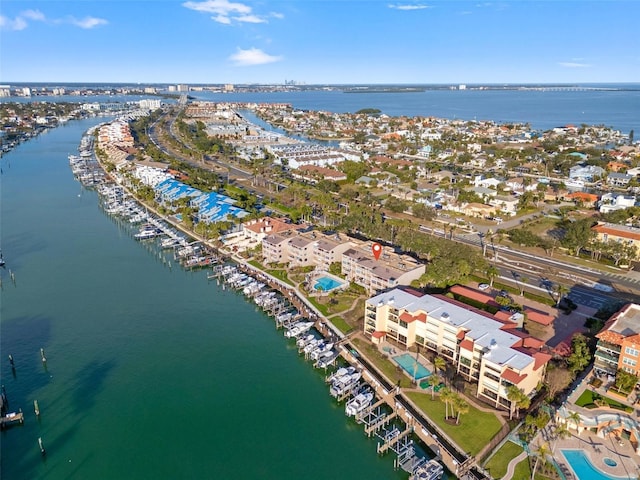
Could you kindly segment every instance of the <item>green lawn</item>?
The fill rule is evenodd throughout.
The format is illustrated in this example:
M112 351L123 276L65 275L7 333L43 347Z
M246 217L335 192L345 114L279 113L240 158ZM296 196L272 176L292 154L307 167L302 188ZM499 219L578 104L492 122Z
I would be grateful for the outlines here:
M529 480L531 477L531 470L529 464L529 459L527 458L517 464L513 475L512 480ZM536 480L542 479L546 477L539 475L536 471L536 477L535 475Z
M344 334L346 334L350 333L353 329L344 319L338 316L335 316L328 320Z
M502 478L506 473L509 462L523 451L522 447L508 440L491 458L484 467L489 470L493 478Z
M626 412L631 413L633 409L615 400L608 397L597 394L595 399L594 396L594 392L588 389L586 389L580 396L576 402L577 406L583 407L588 409L597 408L595 401L596 399L604 401L610 407L618 410L622 410Z
M501 424L493 413L483 412L475 408L470 404L468 413L461 416L459 425L453 425L445 422L445 404L436 397L433 401L430 393L407 392L407 396L442 430L465 451L475 455L482 450L501 429Z

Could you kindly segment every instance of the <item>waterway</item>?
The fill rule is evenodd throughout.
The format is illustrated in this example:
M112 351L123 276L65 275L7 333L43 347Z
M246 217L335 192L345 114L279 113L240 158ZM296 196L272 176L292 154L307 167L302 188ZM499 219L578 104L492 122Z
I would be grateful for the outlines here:
M2 273L0 316L1 383L5 386L12 410L23 409L26 423L0 432L0 475L3 480L25 479L258 478L262 479L407 478L403 472L393 472L393 456L377 457L375 441L364 436L362 426L345 417L343 408L330 397L321 372L299 357L291 341L287 341L271 320L240 295L207 282L205 272L187 272L160 260L157 251L134 240L127 231L100 210L95 192L82 190L71 174L66 155L75 152L84 130L105 119L92 119L68 123L20 146L2 158L1 247L7 264ZM42 457L37 443L40 436L48 454ZM33 400L39 400L40 419L34 415ZM10 353L15 361L15 376L7 360ZM46 365L40 359L40 348L45 351Z

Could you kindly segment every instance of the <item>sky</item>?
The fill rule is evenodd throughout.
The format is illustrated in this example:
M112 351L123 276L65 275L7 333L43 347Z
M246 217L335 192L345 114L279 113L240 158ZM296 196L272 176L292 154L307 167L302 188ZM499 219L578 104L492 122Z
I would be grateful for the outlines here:
M309 84L464 84L487 83L587 83L640 82L640 0L558 0L473 2L458 0L287 0L281 1L259 0L110 0L56 1L2 0L0 7L0 84L23 82L97 82L217 84L282 84L286 80Z

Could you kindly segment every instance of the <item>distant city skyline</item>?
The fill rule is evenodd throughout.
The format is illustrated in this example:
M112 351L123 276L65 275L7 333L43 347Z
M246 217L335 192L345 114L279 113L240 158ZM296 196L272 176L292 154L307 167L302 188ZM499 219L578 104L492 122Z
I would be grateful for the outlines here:
M640 81L640 43L636 32L640 3L630 0L596 1L518 1L496 2L440 1L287 1L271 2L215 0L110 2L4 0L0 17L0 83L21 82L65 82L209 84L283 84L286 80L309 84L441 84L538 83L623 83Z

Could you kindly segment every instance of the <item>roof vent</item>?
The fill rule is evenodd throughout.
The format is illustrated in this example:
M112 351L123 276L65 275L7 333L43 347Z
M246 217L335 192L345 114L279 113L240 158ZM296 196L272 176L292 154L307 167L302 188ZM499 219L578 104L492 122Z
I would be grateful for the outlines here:
M491 349L493 349L497 347L497 343L495 339L491 339L490 346Z
M443 320L448 320L450 316L449 315L447 312L444 312L442 313L440 318Z
M392 298L391 296L387 302L388 305L393 305L395 301L393 296Z

